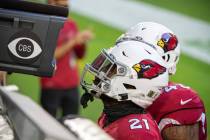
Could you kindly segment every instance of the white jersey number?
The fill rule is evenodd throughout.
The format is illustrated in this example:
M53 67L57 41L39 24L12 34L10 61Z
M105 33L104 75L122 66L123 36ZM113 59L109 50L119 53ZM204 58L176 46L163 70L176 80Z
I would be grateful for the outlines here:
M144 125L147 130L149 130L149 125L147 120L146 119L142 119L142 121L138 119L131 119L130 118L129 123L132 123L130 125L130 129L141 129L142 127L142 123L144 123Z
M167 86L164 88L167 93L173 90L176 90L177 88L177 86L179 86L186 89L190 89L190 87L182 85L183 84L179 84L175 85Z

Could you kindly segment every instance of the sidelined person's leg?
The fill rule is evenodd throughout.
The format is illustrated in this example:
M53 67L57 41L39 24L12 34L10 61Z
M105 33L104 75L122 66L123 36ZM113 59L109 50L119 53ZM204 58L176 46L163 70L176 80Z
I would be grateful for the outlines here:
M62 100L63 116L65 116L71 114L78 114L79 112L79 94L77 86L76 88L72 88L64 91L65 92Z
M61 92L60 90L48 89L42 89L41 92L41 104L44 109L54 117L56 117L57 111L59 107L60 104Z

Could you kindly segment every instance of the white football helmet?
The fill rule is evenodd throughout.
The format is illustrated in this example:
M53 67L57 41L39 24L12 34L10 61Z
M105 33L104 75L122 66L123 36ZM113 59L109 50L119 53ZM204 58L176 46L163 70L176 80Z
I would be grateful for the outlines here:
M140 22L132 27L124 34L120 36L117 40L117 42L120 42L124 40L133 39L137 39L142 40L149 44L153 46L166 62L168 69L169 74L175 74L176 70L176 64L178 63L180 54L180 47L178 43L178 39L177 38L171 30L164 26L160 24L153 22Z
M88 92L96 97L100 97L101 94L104 94L119 101L131 100L134 103L144 108L146 108L160 95L162 88L168 84L168 74L167 69L168 68L164 67L165 63L161 57L154 49L144 42L130 40L119 43L108 51L102 50L101 54L90 64L86 64L82 75L81 84Z

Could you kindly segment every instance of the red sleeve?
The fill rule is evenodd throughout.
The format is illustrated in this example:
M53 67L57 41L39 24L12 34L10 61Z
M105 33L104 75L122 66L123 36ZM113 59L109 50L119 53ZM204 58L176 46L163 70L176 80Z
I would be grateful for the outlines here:
M189 125L199 123L199 140L206 140L207 136L207 123L206 118L205 111L203 108L193 109L182 110L169 114L160 120L159 127L161 131L162 134L163 130L169 127L171 127L179 125Z
M85 55L86 49L86 45L84 44L80 45L78 45L74 47L74 51L78 59L79 58L83 58Z
M161 131L166 128L169 127L176 125L188 125L197 123L201 120L199 118L201 117L204 112L205 111L201 108L196 109L195 107L195 109L191 109L181 110L171 113L163 117L159 123L159 127Z

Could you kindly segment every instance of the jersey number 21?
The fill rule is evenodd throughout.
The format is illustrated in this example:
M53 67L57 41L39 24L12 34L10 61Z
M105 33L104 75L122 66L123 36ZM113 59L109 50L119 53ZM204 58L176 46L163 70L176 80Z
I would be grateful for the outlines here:
M149 129L149 125L147 120L145 119L140 120L135 118L136 119L131 119L128 121L130 124L130 129L139 129L143 128L142 125L143 122L145 127L148 131Z

